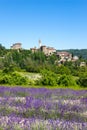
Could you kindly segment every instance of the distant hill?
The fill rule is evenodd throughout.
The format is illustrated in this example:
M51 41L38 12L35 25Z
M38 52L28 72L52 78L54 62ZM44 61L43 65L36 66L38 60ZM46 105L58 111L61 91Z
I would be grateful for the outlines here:
M77 56L87 60L87 49L67 49L65 50L56 50L59 51L66 51L72 53L74 57L76 55Z

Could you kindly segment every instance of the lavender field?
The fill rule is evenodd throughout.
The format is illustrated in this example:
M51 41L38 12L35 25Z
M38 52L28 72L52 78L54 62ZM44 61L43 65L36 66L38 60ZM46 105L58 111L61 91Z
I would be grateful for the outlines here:
M37 88L31 88L13 87L15 88L8 87L4 87L0 86L0 130L87 130L87 90L82 90L62 89L55 89Z

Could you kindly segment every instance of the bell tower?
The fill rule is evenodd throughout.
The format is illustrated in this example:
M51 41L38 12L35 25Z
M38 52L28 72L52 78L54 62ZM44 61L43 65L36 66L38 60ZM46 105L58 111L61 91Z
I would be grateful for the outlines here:
M42 45L42 43L40 39L39 39L38 43L39 41L39 49Z

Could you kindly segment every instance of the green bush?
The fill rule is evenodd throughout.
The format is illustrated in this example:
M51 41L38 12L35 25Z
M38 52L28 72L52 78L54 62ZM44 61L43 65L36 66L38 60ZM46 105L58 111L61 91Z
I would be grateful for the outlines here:
M77 84L83 87L87 87L87 75L84 75L80 76L78 80L77 79Z
M12 77L9 75L5 74L5 75L0 76L0 84L12 84Z
M72 76L70 75L65 75L65 74L61 76L60 77L58 81L58 85L69 86L75 86L76 84L76 83Z
M40 83L43 85L45 85L56 86L57 84L57 74L55 74L55 73L48 70L45 70L41 71L42 78L41 79L39 82Z
M10 74L4 74L1 76L0 77L0 84L4 84L15 85L24 85L28 84L28 79L25 77L23 77L19 74L15 72L14 72Z
M15 84L16 82L16 85L26 85L28 83L28 79L27 78L22 76L19 74L15 72L11 74L12 78L12 80Z

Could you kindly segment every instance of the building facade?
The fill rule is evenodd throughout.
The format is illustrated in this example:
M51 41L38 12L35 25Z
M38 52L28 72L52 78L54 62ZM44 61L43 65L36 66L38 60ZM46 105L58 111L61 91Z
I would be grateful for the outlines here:
M50 55L51 55L56 52L56 51L57 50L52 47L41 46L40 49L44 54L49 56Z
M12 49L16 49L17 50L22 49L22 44L20 43L16 43L12 45L11 48Z
M44 53L44 54L48 56L51 55L56 52L56 51L57 50L52 47L48 47L44 45L43 46L41 40L38 41L39 45L39 46L38 50L36 47L29 49L33 52L35 52L40 51Z
M60 57L61 60L66 61L71 61L72 59L72 54L68 52L64 51L60 52L58 52L55 54L59 57Z

